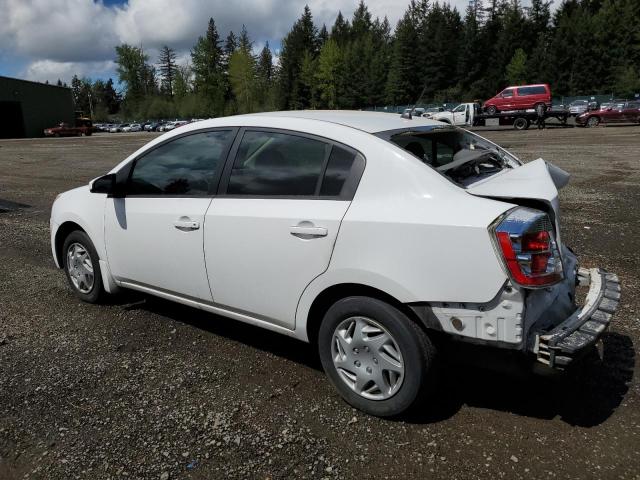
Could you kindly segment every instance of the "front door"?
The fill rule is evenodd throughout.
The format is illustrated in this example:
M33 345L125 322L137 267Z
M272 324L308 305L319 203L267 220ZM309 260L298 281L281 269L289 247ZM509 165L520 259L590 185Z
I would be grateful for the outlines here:
M105 233L108 262L112 273L117 280L134 286L151 288L192 298L212 301L204 263L203 242L205 215L218 181L220 172L235 132L231 130L215 130L189 134L175 138L151 150L135 160L126 187L125 198L108 198L105 214Z
M286 132L247 130L236 148L234 159L222 181L222 194L214 198L205 218L205 257L214 303L224 308L245 313L288 328L294 328L297 303L307 285L327 269L341 222L350 204L353 192L349 190L360 157L350 150L317 138Z

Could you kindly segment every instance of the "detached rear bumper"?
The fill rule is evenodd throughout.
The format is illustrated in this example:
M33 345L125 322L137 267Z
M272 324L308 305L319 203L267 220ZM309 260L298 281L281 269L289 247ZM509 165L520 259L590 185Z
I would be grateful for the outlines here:
M582 353L595 344L610 323L612 316L617 309L620 297L620 285L617 275L598 269L585 269L581 268L578 272L578 280L580 285L589 286L589 291L587 295L585 305L577 310L564 321L548 332L537 332L533 349L538 361L556 369L563 369Z

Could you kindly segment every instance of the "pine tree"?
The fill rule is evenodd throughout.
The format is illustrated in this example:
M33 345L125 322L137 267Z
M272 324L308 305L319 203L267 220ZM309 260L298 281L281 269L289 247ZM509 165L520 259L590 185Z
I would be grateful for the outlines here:
M223 71L223 51L220 45L220 40L214 20L211 18L208 23L207 31L204 37L200 36L191 53L192 65L194 76L194 89L202 95L207 103L210 114L219 115L223 114L224 110L225 95L227 90L226 81Z
M271 51L269 47L269 43L267 41L261 52L258 59L258 64L257 68L258 72L258 76L266 82L271 82L273 75L273 59Z
M238 44L238 48L251 55L252 50L253 46L253 42L251 41L247 30L243 23L241 33L239 37Z
M410 7L398 23L393 41L391 59L386 87L386 99L389 104L408 104L415 101L424 82L418 75L416 66L420 64L416 47L418 40L417 26L414 10Z
M173 86L176 75L176 55L174 50L165 45L161 49L158 61L159 68L161 79L162 91L170 96L173 96L174 92Z
M341 48L349 41L350 35L350 26L349 22L345 20L340 10L331 31L331 36L337 43Z
M301 79L301 70L305 55L309 55L312 60L317 56L318 46L317 30L314 24L311 12L308 6L305 7L303 14L294 24L291 30L283 39L280 60L280 85L279 106L283 109L301 109L310 106L310 92Z
M518 48L515 52L510 62L506 67L506 78L509 85L519 85L526 84L528 80L527 56L522 48Z
M340 80L342 77L343 59L341 50L336 40L330 38L323 45L318 58L318 65L316 74L315 74L319 96L320 105L325 108L334 109L340 107L339 100L341 93L341 87Z
M253 58L248 51L241 47L236 50L231 56L229 64L229 77L232 90L237 102L239 113L246 113L254 111L257 108L255 95L256 93L256 86L255 63Z

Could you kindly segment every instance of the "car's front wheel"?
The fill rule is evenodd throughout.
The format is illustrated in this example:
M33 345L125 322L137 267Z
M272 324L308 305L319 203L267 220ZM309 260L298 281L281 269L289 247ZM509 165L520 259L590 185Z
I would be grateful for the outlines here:
M492 105L488 107L487 106L486 113L490 115L494 115L497 113L497 109L496 106Z
M600 121L599 117L595 116L593 116L588 119L587 124L588 127L595 127L599 125Z
M348 403L369 414L385 417L399 415L424 400L434 385L436 354L434 346L424 331L401 311L387 303L370 297L354 296L341 299L328 309L323 319L318 336L319 352L323 368L334 386Z
M105 294L103 286L98 256L94 246L87 234L82 231L74 231L67 236L63 245L64 267L68 282L75 294L82 300L89 303L97 303Z

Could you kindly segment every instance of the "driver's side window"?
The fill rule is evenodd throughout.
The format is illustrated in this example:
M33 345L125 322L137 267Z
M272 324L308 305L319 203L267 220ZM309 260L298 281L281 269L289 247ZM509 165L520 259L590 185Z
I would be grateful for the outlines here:
M513 89L505 89L501 94L501 95L503 98L512 97L514 96L514 92Z
M136 161L127 186L127 195L152 195L207 196L212 192L218 171L223 166L224 158L230 143L233 139L232 130L222 130L196 133L175 139L152 150Z

